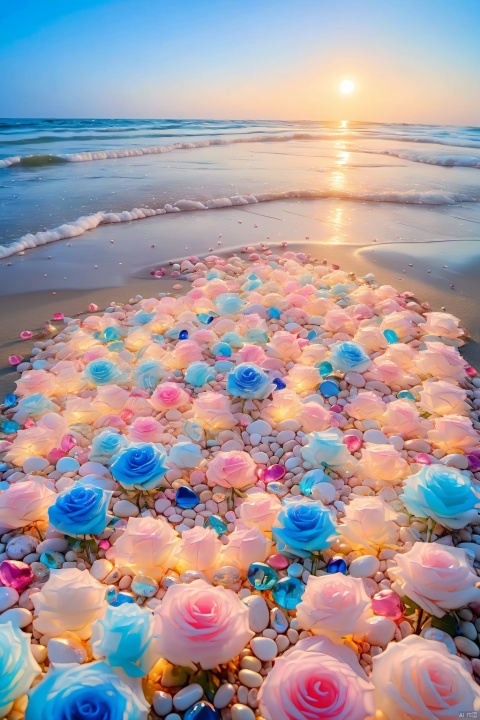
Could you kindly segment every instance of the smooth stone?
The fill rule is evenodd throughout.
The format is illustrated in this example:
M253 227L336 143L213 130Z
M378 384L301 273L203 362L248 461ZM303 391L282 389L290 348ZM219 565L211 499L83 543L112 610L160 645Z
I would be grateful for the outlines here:
M366 555L355 559L350 563L349 572L352 577L361 578L373 577L380 567L380 561L374 556L370 555Z
M336 498L336 492L335 487L331 483L325 482L321 482L313 485L311 492L313 499L319 500L325 504L331 504Z
M94 561L91 567L90 572L93 577L102 582L113 569L113 564L108 560L104 558L101 558Z
M235 703L231 708L231 716L232 720L255 720L255 715L252 709L247 706L240 703Z
M190 707L184 715L184 720L221 720L220 715L216 709L207 701L201 701L197 703Z
M51 538L43 541L38 545L36 549L37 553L42 554L43 552L52 551L63 553L69 549L69 545L68 541L63 538Z
M216 693L214 697L213 703L215 708L220 709L224 708L228 705L235 694L235 689L233 685L229 683L227 683L220 686Z
M275 602L283 608L289 610L295 610L300 601L305 590L305 585L298 578L290 577L285 577L280 580L272 591L272 595Z
M477 544L472 542L462 542L457 545L457 547L462 548L473 553L477 562L480 562L480 545Z
M384 647L393 639L397 627L395 622L389 618L381 616L377 616L368 619L366 629L363 635L366 641L372 645Z
M288 629L289 625L288 621L284 613L277 608L273 608L270 612L270 624L274 630L278 633L284 633Z
M0 587L0 614L7 610L18 602L20 596L18 592L14 588L8 587Z
M163 691L156 691L153 696L153 707L156 714L160 716L164 716L169 714L173 708L173 700L171 695Z
M251 595L242 601L250 608L249 617L249 623L251 630L257 633L260 633L268 627L269 621L269 612L268 607L263 597L256 595Z
M0 615L0 624L11 622L16 626L20 628L28 626L32 621L33 617L32 612L24 608L16 607L7 610Z
M6 552L9 558L15 560L21 560L26 556L36 551L38 543L35 539L27 535L22 535L14 538L7 543Z
M44 663L47 658L47 649L44 645L38 644L33 644L33 642L30 646L32 654L35 660L39 663Z
M56 465L56 470L62 473L75 472L80 468L79 462L74 458L67 456L59 459Z
M445 455L441 462L447 466L454 467L461 470L466 470L469 466L469 461L467 455L455 454Z
M299 578L302 574L304 570L304 566L299 563L293 563L288 567L287 572L289 576Z
M257 420L247 425L246 431L249 435L256 434L260 435L261 437L265 437L270 435L272 431L272 427L264 420Z
M113 506L113 511L115 515L122 518L129 517L135 517L139 515L139 508L135 505L129 501L125 500L118 500Z
M186 710L202 698L204 692L202 687L196 683L192 683L181 690L173 697L173 704L176 709L182 711Z
M371 429L366 431L364 434L364 442L370 442L376 444L388 444L388 439L383 433L375 429Z
M82 644L74 639L53 638L48 641L47 650L49 660L53 663L82 663L86 661L88 656L86 651Z
M272 639L265 637L255 637L250 641L250 646L256 657L265 662L272 660L276 657L278 650L276 643Z
M480 649L477 644L468 638L459 635L454 638L454 642L458 651L468 656L469 657L476 658L480 656Z
M176 713L172 713L168 715L167 715L164 720L181 720L181 716Z
M42 472L49 464L48 460L42 457L33 456L26 459L23 464L23 469L25 473Z
M263 681L262 676L258 673L254 671L247 669L241 669L238 674L239 679L242 684L249 688L257 688L261 686Z
M477 631L475 626L472 622L466 621L460 621L459 625L460 627L460 631L461 635L473 641L477 640Z
M96 475L105 476L110 474L108 469L103 465L97 462L92 461L88 461L81 466L79 470L79 474L84 477L91 474Z
M154 579L148 576L138 575L133 578L131 585L131 590L136 594L143 597L153 597L158 590L158 585Z

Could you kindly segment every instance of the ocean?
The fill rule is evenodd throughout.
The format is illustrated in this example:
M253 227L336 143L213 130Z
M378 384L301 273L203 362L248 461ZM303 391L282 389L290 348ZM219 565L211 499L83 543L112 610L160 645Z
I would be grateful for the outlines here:
M390 203L468 208L470 222L480 222L480 127L465 127L348 122L304 122L201 120L0 119L0 259L43 244L80 236L101 224L127 222L173 212L215 210L224 207L274 201L285 198L329 198L367 203Z

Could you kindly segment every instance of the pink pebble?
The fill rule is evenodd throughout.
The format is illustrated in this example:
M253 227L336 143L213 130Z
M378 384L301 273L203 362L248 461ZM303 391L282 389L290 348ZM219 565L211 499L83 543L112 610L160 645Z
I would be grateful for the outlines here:
M177 290L181 290L182 289L182 285L178 284L174 284L176 285L173 285L173 289Z
M120 414L121 419L128 424L134 415L133 411L127 408L125 408Z
M22 361L22 357L18 355L10 355L8 359L10 365L12 365L12 366L20 364Z
M277 570L285 569L289 565L289 561L286 557L280 554L271 555L267 560L267 563L272 567Z
M426 454L424 453L420 453L414 456L413 460L414 462L423 465L430 465L432 462L431 458Z
M69 434L66 434L62 437L60 445L62 449L66 452L68 452L76 445L76 441L73 436Z
M88 307L89 312L94 312L98 311L98 305L91 303Z
M465 369L468 376L473 377L474 377L477 375L477 371L472 366L468 365L467 365Z
M20 338L24 340L27 340L33 337L33 332L28 330L25 330L20 333Z
M330 410L331 412L340 413L343 409L341 405L336 404L332 406L331 405Z
M353 453L359 450L362 444L362 440L355 435L344 435L344 441L347 446L348 450Z
M281 244L281 247L287 247L288 244L287 241L283 241Z
M99 548L103 550L108 550L110 547L111 546L109 541L106 539L102 539L104 540L100 540L98 544Z
M54 321L63 321L65 316L64 317L64 313L59 312L53 314L52 319Z
M24 426L24 427L28 429L28 428L35 427L36 424L35 423L31 418L29 418L25 421Z
M251 253L248 258L248 260L253 261L259 260L259 255L255 253Z
M172 278L176 278L180 277L180 274L182 274L178 271L176 270L171 272L171 276Z

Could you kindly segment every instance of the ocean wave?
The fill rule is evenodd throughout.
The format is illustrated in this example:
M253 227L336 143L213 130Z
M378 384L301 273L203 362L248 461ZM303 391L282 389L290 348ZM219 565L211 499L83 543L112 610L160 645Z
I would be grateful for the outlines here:
M355 151L370 154L385 155L420 163L446 167L461 167L480 168L480 156L457 154L438 153L425 151L388 149L386 150L375 150L359 148L355 148Z
M298 140L325 140L340 139L347 141L358 139L365 139L365 134L356 132L340 134L336 132L294 132L283 134L260 133L256 130L255 134L251 134L234 137L230 135L188 142L179 142L168 145L158 145L135 148L92 151L54 155L36 155L8 157L0 160L0 168L4 168L19 164L27 166L37 166L54 162L83 162L134 157L166 153L174 151L235 144L269 142L288 142ZM476 149L480 149L480 141L420 135L399 135L391 133L377 133L369 136L368 139L392 140L405 142L437 144Z
M99 212L81 217L74 221L65 223L53 229L27 234L9 244L0 245L0 260L22 251L61 240L77 237L103 224L127 222L170 213L186 211L200 211L291 199L332 199L365 202L383 202L434 205L451 205L467 202L479 202L480 198L460 193L436 191L391 191L356 193L338 192L315 190L292 190L260 193L256 195L248 194L229 197L213 198L202 202L183 198L174 204L167 204L162 208L135 208L131 211L115 212Z

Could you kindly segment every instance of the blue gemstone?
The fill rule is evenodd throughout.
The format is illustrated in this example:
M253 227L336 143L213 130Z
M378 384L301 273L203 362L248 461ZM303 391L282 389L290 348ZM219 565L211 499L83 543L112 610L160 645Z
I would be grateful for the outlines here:
M209 703L205 701L200 701L188 709L184 715L184 720L220 720L221 717L218 711Z
M1 425L1 430L6 434L13 434L17 433L20 428L19 424L13 420L5 420Z
M7 407L11 407L15 406L18 400L18 397L14 394L13 393L5 396L4 403Z
M189 487L183 486L177 490L176 495L176 503L180 508L185 509L191 509L200 503L199 496L192 490Z
M268 314L269 318L274 319L279 319L281 316L281 312L278 308L274 307L272 307L268 309Z
M299 487L303 495L310 496L312 492L314 486L319 483L331 483L331 478L321 469L313 469L315 470L308 471L303 477L299 484Z
M276 386L276 390L281 390L286 388L286 384L279 378L276 378L272 381L275 386Z
M312 330L308 333L307 338L308 340L312 340L317 337L317 334L315 330Z
M105 328L103 335L104 333L104 336L105 340L110 341L118 340L120 336L120 334L116 328L112 326Z
M404 390L405 391L400 391L397 395L398 400L399 399L408 399L414 401L415 399L414 395L408 391Z
M108 604L109 603L110 604L115 600L116 596L116 589L114 586L110 586L107 591L106 594L105 598Z
M333 372L333 367L331 363L327 361L323 361L316 366L319 370L321 377L325 377L329 375Z
M398 342L399 340L397 333L393 330L389 329L383 330L383 334L389 344L393 344Z
M115 341L108 343L108 350L114 352L121 352L125 347L125 343L121 341Z
M213 515L208 517L205 523L205 527L212 527L218 535L223 535L227 530L227 525L219 516Z
M256 590L268 590L274 587L278 580L278 575L274 569L265 563L259 562L254 562L249 567L247 573L248 580Z
M192 420L186 420L183 426L183 430L193 441L199 442L203 439L204 435L203 429L199 424Z
M214 320L214 316L206 314L207 313L201 313L197 315L198 319L204 324L209 324Z
M335 381L331 380L324 380L320 385L319 390L322 395L327 398L334 396L338 396L340 391L339 386Z
M130 594L123 592L119 592L116 597L111 603L110 601L110 605L116 607L123 604L128 603L133 604L135 600L134 601L134 597Z
M285 577L280 580L273 589L272 594L274 600L279 606L288 610L294 610L300 602L305 590L305 585L299 579L291 577Z
M341 557L333 557L329 562L326 568L326 572L331 574L338 573L346 574L347 566L345 560Z
M48 568L53 569L57 569L62 568L65 559L63 555L57 552L53 551L44 551L40 556L39 560Z
M217 361L216 361L213 367L214 370L219 373L227 373L231 371L233 369L234 365L233 363L227 360L219 360Z
M232 354L232 349L230 345L224 342L218 342L213 345L211 349L212 355L216 357L220 356L225 357L230 357Z
M179 332L178 339L180 340L184 340L188 339L188 331L184 329Z

